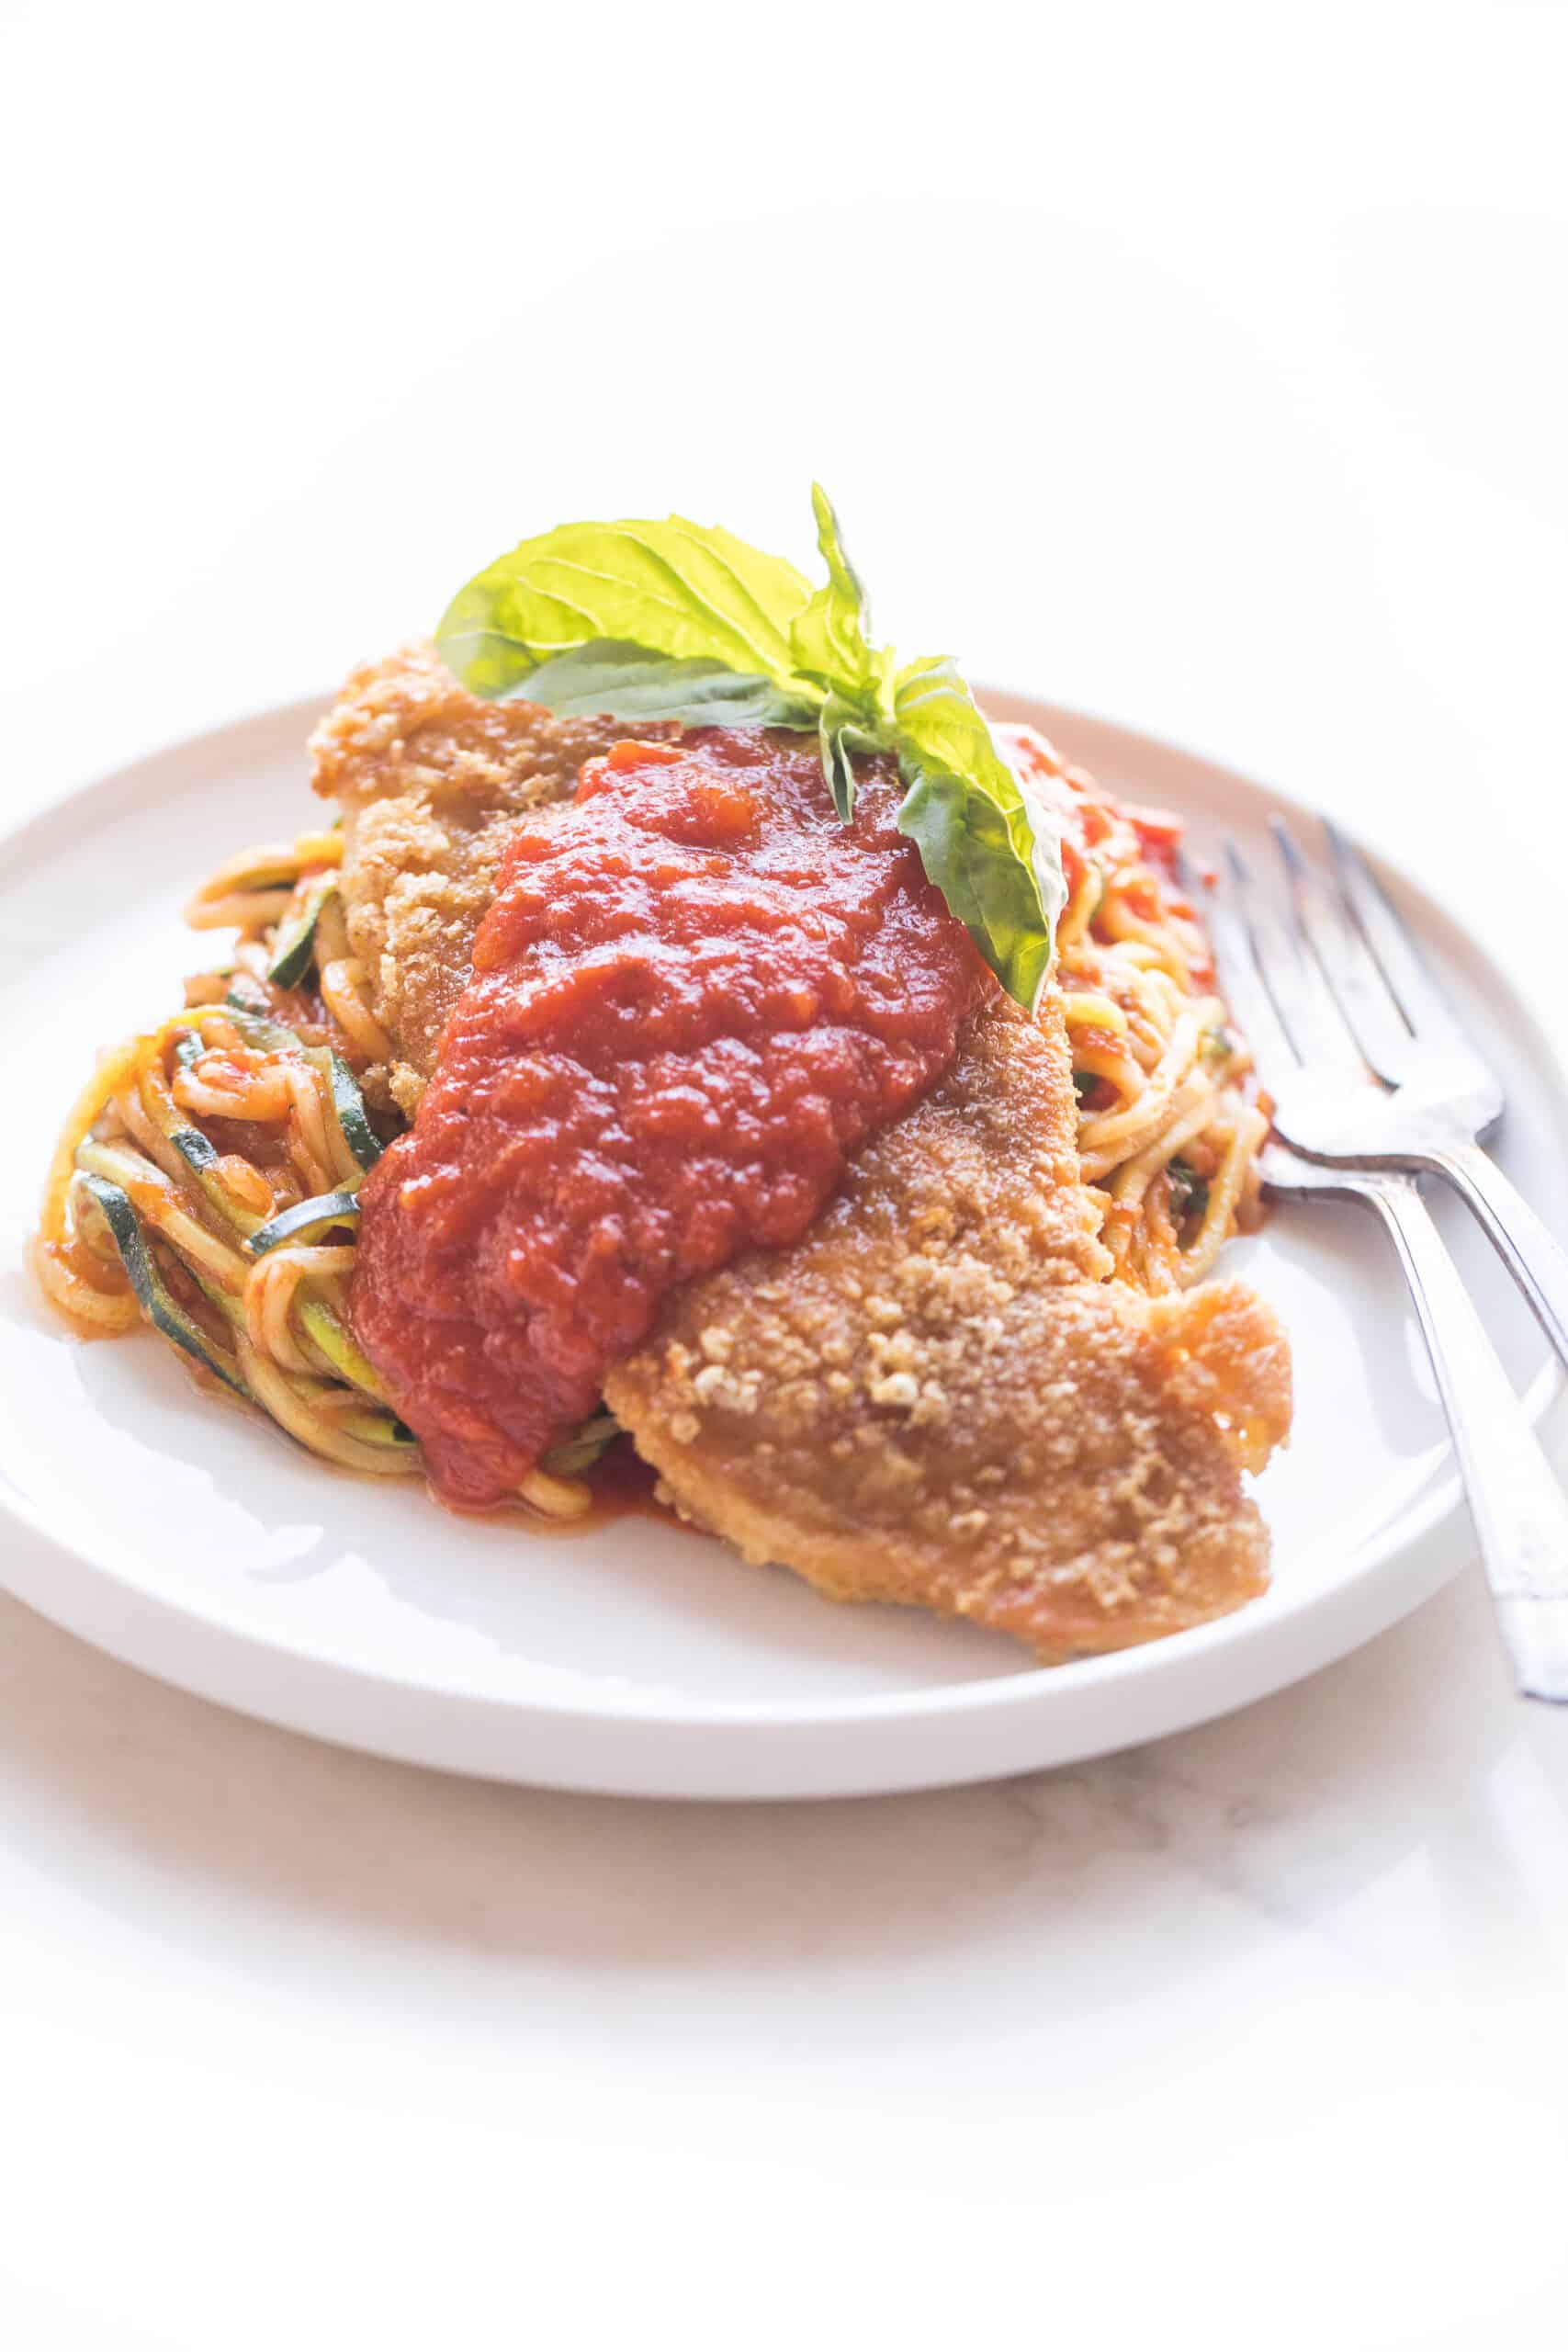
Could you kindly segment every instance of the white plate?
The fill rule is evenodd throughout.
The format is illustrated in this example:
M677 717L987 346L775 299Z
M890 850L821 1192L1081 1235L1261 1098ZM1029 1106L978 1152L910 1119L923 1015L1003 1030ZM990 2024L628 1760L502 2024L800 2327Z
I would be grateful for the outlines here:
M249 840L288 833L310 816L302 749L314 705L274 711L149 759L79 794L11 840L0 866L0 958L14 1121L1 1174L7 1255L0 1287L0 1494L12 1513L53 1542L14 1546L8 1577L23 1599L89 1640L169 1681L296 1729L411 1760L517 1781L626 1793L729 1797L849 1794L972 1780L1078 1758L1181 1728L1287 1684L1365 1640L1424 1599L1469 1555L1469 1537L1422 1350L1382 1235L1348 1208L1278 1209L1264 1234L1226 1255L1283 1313L1295 1348L1299 1411L1293 1442L1258 1484L1276 1544L1272 1590L1235 1617L1107 1659L1042 1671L1001 1638L888 1608L835 1608L784 1571L749 1569L718 1544L639 1520L567 1538L447 1516L413 1484L363 1482L299 1453L265 1423L201 1398L152 1336L84 1345L62 1331L34 1294L20 1256L55 1127L98 1046L160 1016L201 952L177 919L181 899L208 867ZM1545 1215L1556 1213L1564 1136L1562 1070L1510 984L1429 902L1394 888L1504 1074L1511 1108L1500 1156ZM1277 798L1193 756L1099 721L998 694L995 715L1033 719L1110 786L1180 809L1200 841L1218 822L1256 837ZM1552 1392L1545 1349L1484 1248L1461 1229L1467 1268L1508 1363L1539 1413Z

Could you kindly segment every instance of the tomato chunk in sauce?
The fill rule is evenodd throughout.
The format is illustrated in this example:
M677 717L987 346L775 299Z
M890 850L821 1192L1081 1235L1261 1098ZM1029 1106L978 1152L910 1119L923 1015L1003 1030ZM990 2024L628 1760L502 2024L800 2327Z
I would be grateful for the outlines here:
M787 1246L808 1227L866 1136L907 1109L953 1061L960 1022L995 983L893 823L901 786L890 763L864 763L852 825L837 819L811 739L705 729L671 746L626 742L583 767L573 800L526 817L511 843L475 946L472 979L451 1017L412 1129L388 1151L367 1182L350 1311L356 1335L422 1444L437 1491L468 1509L501 1501L598 1403L605 1369L645 1339L672 1285L716 1268L750 1245Z

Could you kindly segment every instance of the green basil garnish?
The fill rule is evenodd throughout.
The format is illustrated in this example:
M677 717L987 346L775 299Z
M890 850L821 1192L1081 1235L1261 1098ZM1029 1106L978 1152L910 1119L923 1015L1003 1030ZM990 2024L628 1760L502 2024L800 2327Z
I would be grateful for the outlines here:
M854 754L886 752L897 757L906 789L897 825L918 845L926 872L1010 995L1032 1012L1051 963L1055 925L1066 900L1059 845L1049 812L1025 791L998 751L970 691L950 659L931 657L905 664L872 644L866 600L826 493L814 485L813 505L828 582L814 592L794 567L718 530L682 519L567 525L520 544L460 590L438 627L436 644L451 670L473 693L491 699L519 693L566 717L602 713L631 724L666 718L688 724L772 725L817 732L825 775L842 820L853 817Z

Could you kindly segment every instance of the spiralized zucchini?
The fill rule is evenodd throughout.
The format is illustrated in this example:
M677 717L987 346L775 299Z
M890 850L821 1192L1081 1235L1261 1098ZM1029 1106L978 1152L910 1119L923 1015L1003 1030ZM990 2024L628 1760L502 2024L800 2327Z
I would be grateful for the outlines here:
M80 1329L105 1336L148 1324L207 1385L263 1412L310 1452L358 1472L394 1476L422 1470L421 1452L351 1333L346 1305L358 1221L357 1189L396 1119L368 1111L356 1074L387 1050L350 952L334 875L342 846L337 834L307 834L289 846L249 851L227 862L194 898L186 916L196 928L238 927L233 959L187 983L188 1007L106 1055L73 1108L55 1149L33 1254L37 1274L51 1300ZM545 1462L521 1489L524 1502L555 1519L581 1516L592 1499L581 1476L619 1433L612 1416L601 1412Z

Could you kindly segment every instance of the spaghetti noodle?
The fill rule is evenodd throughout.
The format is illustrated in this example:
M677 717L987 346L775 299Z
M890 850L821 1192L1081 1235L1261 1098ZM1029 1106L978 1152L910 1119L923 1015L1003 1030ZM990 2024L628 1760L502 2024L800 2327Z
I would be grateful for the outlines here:
M1195 911L1176 883L1175 856L1181 828L1174 818L1120 806L1082 771L1068 764L1030 727L1000 727L995 731L1021 778L1040 790L1060 824L1069 897L1057 928L1054 985L1061 994L1079 1102L1078 1136L1083 1179L1104 1201L1102 1238L1113 1259L1113 1276L1152 1295L1189 1286L1209 1272L1224 1240L1260 1218L1259 1154L1270 1123L1256 1085L1249 1054L1217 991L1210 950Z
M393 1051L350 943L336 879L342 835L317 831L230 859L201 886L186 912L192 928L236 931L231 956L186 982L186 1007L105 1057L67 1119L51 1165L33 1261L49 1297L83 1332L110 1336L147 1320L185 1354L205 1384L260 1408L311 1452L354 1470L393 1476L422 1468L420 1451L351 1334L347 1315L360 1182L402 1119L366 1106L358 1080ZM1269 1127L1247 1052L1218 994L1201 927L1174 878L1175 822L1118 807L1028 728L996 730L1018 773L1047 798L1061 826L1069 899L1058 926L1055 977L1071 1046L1084 1180L1102 1204L1102 1231L1116 1278L1149 1294L1187 1287L1209 1270L1224 1240L1259 1215L1258 1153ZM582 1475L619 1433L614 1418L600 1412L523 1482L522 1500L553 1519L579 1516L592 1500Z

